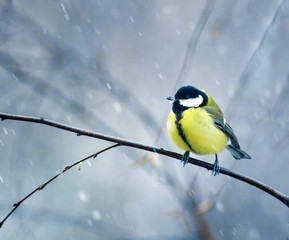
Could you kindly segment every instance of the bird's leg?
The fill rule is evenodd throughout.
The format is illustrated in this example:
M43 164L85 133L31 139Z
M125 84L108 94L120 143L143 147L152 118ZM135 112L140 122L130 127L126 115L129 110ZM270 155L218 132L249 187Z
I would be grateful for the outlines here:
M183 166L184 168L187 163L188 163L189 157L190 152L188 151L186 151L183 156L182 158Z
M213 166L212 175L216 176L218 173L219 175L220 169L218 158L216 153L215 156L215 161Z

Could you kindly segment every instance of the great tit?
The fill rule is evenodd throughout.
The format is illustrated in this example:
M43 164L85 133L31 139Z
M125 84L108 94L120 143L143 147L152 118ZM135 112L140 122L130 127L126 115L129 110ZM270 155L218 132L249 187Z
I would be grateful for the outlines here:
M168 100L172 101L172 109L169 115L167 123L167 130L170 137L175 144L181 149L186 151L182 157L183 167L187 164L190 152L201 155L210 154L215 154L215 161L213 167L212 174L217 175L220 170L218 158L217 154L227 148L231 153L235 159L252 159L249 155L241 149L238 140L229 124L226 121L222 109L218 106L210 95L204 91L192 86L182 86L173 97L167 97ZM229 139L230 139L231 144L227 144Z

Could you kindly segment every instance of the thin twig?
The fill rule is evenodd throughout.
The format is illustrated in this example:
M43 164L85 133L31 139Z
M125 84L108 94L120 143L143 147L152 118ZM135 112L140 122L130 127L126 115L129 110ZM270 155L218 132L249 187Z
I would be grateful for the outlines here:
M70 165L65 166L63 170L59 173L57 174L46 182L35 189L30 193L22 199L13 205L13 209L10 212L0 223L0 228L2 227L4 223L17 208L27 199L31 196L38 191L40 191L46 187L46 185L47 185L64 173L68 170L81 163L91 158L95 158L100 154L111 149L121 145L122 144L115 144L113 145L108 147L100 151L82 159Z
M195 26L196 26L189 40L188 45L188 46L184 60L176 82L174 88L175 91L177 87L177 86L182 85L182 83L186 80L184 79L188 76L190 69L191 71L191 66L193 62L193 58L195 54L199 40L204 29L213 9L215 2L215 0L207 0L207 1L203 10Z
M42 118L10 114L2 113L0 111L0 120L15 120L19 121L32 122L55 127L61 129L75 133L79 136L83 135L108 141L116 143L122 145L157 153L173 158L180 160L182 159L182 155L177 153L165 150L162 148L158 148L151 146L131 141L124 139L102 134L78 128ZM247 183L260 189L266 192L274 197L278 199L288 207L289 207L289 197L282 193L261 182L257 180L247 176L234 171L229 170L221 167L220 169L220 173L234 178ZM194 158L189 157L189 163L210 170L214 169L213 168L213 164L207 163Z

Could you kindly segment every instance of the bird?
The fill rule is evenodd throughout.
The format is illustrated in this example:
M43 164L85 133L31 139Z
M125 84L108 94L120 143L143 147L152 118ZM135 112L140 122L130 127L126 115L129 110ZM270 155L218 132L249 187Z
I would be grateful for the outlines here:
M215 161L213 165L212 173L215 177L220 172L220 168L217 154L227 148L235 159L251 159L250 155L241 149L239 142L231 127L225 120L223 111L208 93L193 86L187 85L178 89L174 96L167 97L167 100L172 101L172 109L169 114L167 124L167 128L168 134L177 147L185 151L182 157L183 167L188 163L190 152L200 155L215 154ZM228 143L230 139L230 145Z

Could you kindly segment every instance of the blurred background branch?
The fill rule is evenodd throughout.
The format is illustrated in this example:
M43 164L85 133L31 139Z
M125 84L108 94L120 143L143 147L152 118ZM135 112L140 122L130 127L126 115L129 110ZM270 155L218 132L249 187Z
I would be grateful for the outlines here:
M253 78L254 74L258 68L260 64L260 63L264 57L264 55L262 51L263 50L266 38L268 38L271 30L273 29L276 23L281 11L284 10L284 6L287 0L282 0L276 10L274 16L261 37L260 41L250 57L241 75L235 90L232 98L228 105L226 110L228 117L229 118L230 118L232 114L236 114L236 106L241 97L243 92L246 91L246 88L249 80Z

